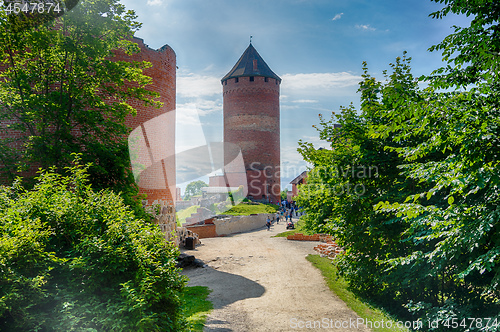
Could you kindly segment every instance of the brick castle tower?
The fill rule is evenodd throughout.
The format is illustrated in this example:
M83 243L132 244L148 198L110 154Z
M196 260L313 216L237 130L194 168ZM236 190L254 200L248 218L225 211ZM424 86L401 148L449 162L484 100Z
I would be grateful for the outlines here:
M137 116L127 115L126 124L132 131L129 141L133 138L131 149L137 150L130 153L135 156L137 160L132 160L132 164L137 163L143 167L138 178L139 193L147 194L147 205L157 204L173 206L175 201L176 185L175 154L175 116L176 94L176 55L174 51L168 44L157 50L152 49L145 45L142 39L134 37L133 41L140 47L140 52L132 55L127 55L122 52L115 52L114 60L133 61L149 61L153 66L144 70L144 74L152 78L152 83L145 88L159 93L159 99L163 104L160 109L134 100L129 102L137 111Z
M275 202L280 199L280 116L279 93L281 78L272 71L256 50L251 43L234 66L222 79L223 93L224 142L235 144L240 147L243 156L248 185L248 197L256 200L267 201L271 200ZM230 160L225 154L225 165L229 164Z

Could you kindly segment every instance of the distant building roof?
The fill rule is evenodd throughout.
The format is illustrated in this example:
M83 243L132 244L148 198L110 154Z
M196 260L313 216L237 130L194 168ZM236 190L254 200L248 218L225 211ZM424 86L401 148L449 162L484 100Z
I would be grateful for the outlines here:
M223 77L221 81L223 82L231 78L241 77L256 76L266 77L273 78L281 82L281 78L272 71L256 50L251 43L250 44L238 61L228 74Z
M299 176L298 176L289 183L291 184L297 184L303 179L306 177L307 177L307 171L302 172Z

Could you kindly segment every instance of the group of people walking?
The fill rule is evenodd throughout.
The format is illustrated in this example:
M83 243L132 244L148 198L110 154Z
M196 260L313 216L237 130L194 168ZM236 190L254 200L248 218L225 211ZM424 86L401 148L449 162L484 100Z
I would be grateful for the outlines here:
M294 213L295 215L297 214L296 209L292 208L287 208L286 206L282 206L276 213L272 218L272 221L268 215L268 217L266 223L267 228L269 231L272 224L275 220L278 225L281 218L282 222L284 217L286 223L288 223L288 221L293 222L292 217L293 219Z

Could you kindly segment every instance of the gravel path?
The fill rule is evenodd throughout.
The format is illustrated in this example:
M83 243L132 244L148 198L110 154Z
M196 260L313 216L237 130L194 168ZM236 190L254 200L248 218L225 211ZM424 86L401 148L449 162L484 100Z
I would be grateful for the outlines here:
M202 239L202 245L193 250L183 250L183 252L193 255L207 263L209 267L184 269L183 273L190 278L189 286L208 286L212 291L208 299L214 304L214 309L208 318L204 331L225 331L244 332L273 331L370 331L358 322L359 317L329 290L319 270L304 258L309 254L315 254L313 247L319 242L299 241L289 241L284 238L272 238L275 234L285 231L285 224L281 223L272 227L268 232L265 228L251 232L225 237Z

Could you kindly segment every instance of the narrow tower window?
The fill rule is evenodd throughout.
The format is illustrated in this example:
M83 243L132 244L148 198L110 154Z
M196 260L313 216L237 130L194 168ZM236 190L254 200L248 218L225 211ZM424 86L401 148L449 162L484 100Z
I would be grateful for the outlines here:
M249 79L250 82L253 82L254 80L254 76L250 76Z
M268 77L265 77L264 80L266 82L268 82Z
M235 83L238 83L239 79L237 76L235 79Z

